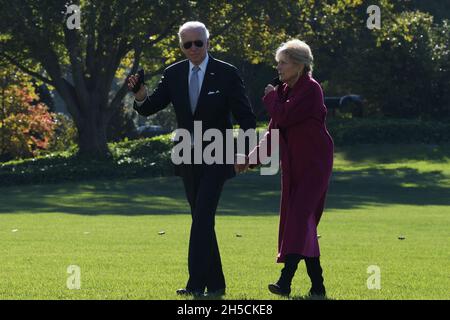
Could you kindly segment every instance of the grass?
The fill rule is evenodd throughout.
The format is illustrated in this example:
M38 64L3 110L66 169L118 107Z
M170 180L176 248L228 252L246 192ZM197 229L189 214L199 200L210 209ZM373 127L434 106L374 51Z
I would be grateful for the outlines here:
M187 254L190 220L181 182L178 177L156 178L10 187L0 189L0 299L177 299L174 290L184 286L187 278ZM408 145L389 145L367 146L362 145L337 149L335 167L326 208L319 230L325 281L329 299L449 299L450 225L450 146ZM240 176L227 182L216 217L216 227L228 289L225 299L280 299L267 291L267 284L277 279L281 265L275 263L278 220L279 176L261 176L255 171ZM305 267L302 263L293 282L292 299L303 299L309 288ZM69 265L78 265L81 270L81 290L69 290L66 285ZM381 269L381 290L367 289L367 268L373 264Z

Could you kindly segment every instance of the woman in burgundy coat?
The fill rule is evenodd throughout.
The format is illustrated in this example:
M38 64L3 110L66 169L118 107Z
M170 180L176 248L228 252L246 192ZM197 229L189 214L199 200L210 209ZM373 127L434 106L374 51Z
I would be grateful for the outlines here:
M310 295L325 296L325 290L319 258L320 254L317 233L317 227L322 215L333 164L333 142L326 128L325 121L327 111L325 106L321 87L311 76L313 56L308 45L300 40L291 40L280 47L276 52L277 68L281 84L275 87L267 84L263 101L271 118L268 132L255 149L250 153L249 159L256 159L260 148L268 147L270 155L270 129L279 129L279 140L282 184L277 262L285 264L278 282L269 285L269 290L273 293L281 295L289 295L291 290L291 282L300 260L304 259L312 284ZM238 172L248 169L249 165L235 165Z

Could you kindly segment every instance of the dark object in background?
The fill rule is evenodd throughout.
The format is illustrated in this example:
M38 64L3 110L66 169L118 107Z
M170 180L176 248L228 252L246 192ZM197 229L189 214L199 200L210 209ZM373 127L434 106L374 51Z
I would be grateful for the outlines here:
M137 128L137 132L138 138L148 138L157 136L169 133L171 132L171 130L165 129L161 126L157 125L145 125Z
M144 73L144 69L140 69L138 72L138 81L134 87L132 89L133 92L136 93L138 92L142 84L144 84L144 79L145 75Z
M335 116L335 110L338 109L344 112L351 112L353 117L363 117L363 98L359 95L350 94L352 95L347 95L340 97L324 97L324 102L327 108L332 111L333 116Z
M347 95L339 97L324 97L324 103L328 109L332 111L333 116L335 116L335 110L338 109L344 112L351 112L353 117L363 117L363 98L359 95L349 94L351 95ZM277 76L270 81L270 84L274 86L281 85L284 83Z

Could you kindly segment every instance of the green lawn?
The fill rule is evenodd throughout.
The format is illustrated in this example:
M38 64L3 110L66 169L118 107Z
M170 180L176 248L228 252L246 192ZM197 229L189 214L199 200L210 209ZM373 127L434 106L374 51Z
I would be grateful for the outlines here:
M184 286L187 278L187 254L190 220L182 186L178 177L156 178L0 188L0 299L176 299L175 289ZM326 208L319 230L325 281L330 299L450 299L450 146L406 145L398 146L378 145L341 148L336 151L335 168ZM255 171L240 176L227 182L217 214L216 227L228 287L225 299L278 299L267 291L267 284L277 279L281 265L275 263L278 226L279 176L261 176ZM309 288L309 281L302 263L293 282L293 298L303 298ZM81 267L81 290L69 290L66 285L69 264ZM367 285L367 268L373 264L381 269L381 290L368 290Z

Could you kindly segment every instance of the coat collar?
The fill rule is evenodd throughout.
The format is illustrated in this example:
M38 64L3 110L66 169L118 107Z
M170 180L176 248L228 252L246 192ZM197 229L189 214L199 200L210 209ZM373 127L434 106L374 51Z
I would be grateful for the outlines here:
M199 66L201 70L205 71L207 67L208 63L210 59L209 58L209 54L207 54L205 58ZM193 69L194 65L190 60L188 60L189 62L189 72Z
M311 75L310 73L306 73L301 76L297 81L291 89L285 82L282 86L281 90L282 98L283 96L285 100L286 99L291 96L298 92L304 85L306 83L311 79ZM280 95L280 90L279 93Z

